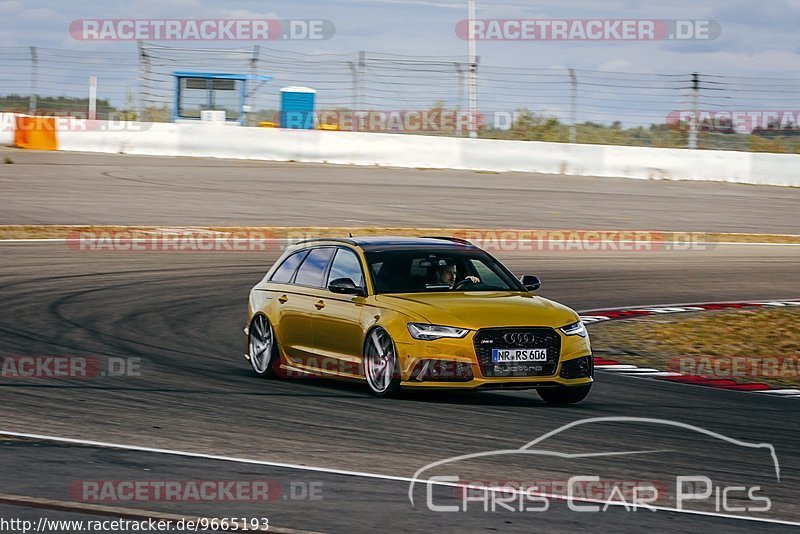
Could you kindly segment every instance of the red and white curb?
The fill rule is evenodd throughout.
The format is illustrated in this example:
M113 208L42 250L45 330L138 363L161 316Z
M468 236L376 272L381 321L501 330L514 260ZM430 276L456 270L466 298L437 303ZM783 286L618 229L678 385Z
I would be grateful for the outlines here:
M581 319L585 324L642 317L679 313L721 310L772 307L793 307L800 306L800 298L791 300L761 301L744 301L686 304L612 308L589 310L581 313Z
M685 384L763 394L786 398L800 399L800 389L789 388L777 389L767 383L753 382L738 382L732 379L723 379L705 376L689 375L621 363L615 360L595 357L595 369L601 371L627 376L649 378ZM800 299L790 300L702 303L659 306L631 307L590 310L582 313L581 319L586 325L602 322L678 313L756 308L800 307Z

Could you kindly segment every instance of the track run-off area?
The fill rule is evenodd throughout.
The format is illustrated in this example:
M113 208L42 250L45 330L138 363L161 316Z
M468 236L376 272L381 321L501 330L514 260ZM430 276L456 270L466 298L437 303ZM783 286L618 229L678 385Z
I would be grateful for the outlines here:
M729 515L799 523L800 456L799 403L786 399L599 373L589 399L574 407L552 407L541 402L535 392L420 393L393 400L375 399L361 386L316 379L271 381L254 378L241 354L247 294L281 252L181 252L81 251L62 242L20 243L0 243L0 356L83 356L125 363L127 371L81 379L0 379L0 470L5 494L81 503L74 491L82 482L104 480L272 480L275 501L105 501L98 504L203 517L266 517L277 527L329 532L366 532L389 526L402 531L460 530L561 531L584 527L636 531L648 528L748 531L761 524ZM557 228L781 234L799 234L800 189L725 184L647 181L183 159L30 152L1 149L14 163L0 167L0 224L219 226L404 226L442 228ZM578 251L507 250L492 252L516 274L536 274L544 281L540 294L580 310L695 302L799 298L800 247L738 244L690 250ZM577 513L559 501L543 512L483 511L478 505L464 512L434 512L425 505L425 489L411 507L408 480L424 465L458 455L519 447L568 423L599 416L674 420L750 443L773 445L780 464L780 480L768 455L682 428L643 423L597 422L554 436L548 445L567 456L510 457L459 464L456 474L465 480L565 481L576 474L659 482L674 502L675 476L688 473L710 477L718 485L760 486L773 503L766 512L717 510L712 500L689 507L700 513L632 511L616 505L601 513ZM0 500L3 517L82 517L76 513L20 506ZM657 451L633 456L573 456L622 450ZM445 485L432 498L447 504L456 497ZM79 440L74 442L52 441L47 436ZM115 449L83 441L126 446ZM738 496L729 506L747 506ZM196 454L166 454L156 449Z

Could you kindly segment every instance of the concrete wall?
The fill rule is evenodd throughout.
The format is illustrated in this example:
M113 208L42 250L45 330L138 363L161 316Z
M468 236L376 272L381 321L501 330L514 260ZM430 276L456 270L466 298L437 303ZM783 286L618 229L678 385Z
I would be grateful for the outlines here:
M210 124L120 123L109 124L104 121L97 121L84 131L74 127L58 132L59 150L154 155L208 157L422 168L445 168L503 172L508 171L645 179L708 180L759 184L800 186L800 155L769 154L723 151L672 149L475 139L389 134L234 127Z
M0 113L0 146L5 145L12 145L14 142L14 126L15 114L11 113Z

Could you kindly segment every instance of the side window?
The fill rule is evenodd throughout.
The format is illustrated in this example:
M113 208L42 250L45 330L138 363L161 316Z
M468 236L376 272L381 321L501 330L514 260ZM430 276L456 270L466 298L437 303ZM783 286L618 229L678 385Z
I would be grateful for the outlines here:
M312 249L298 269L294 284L316 287L323 287L324 277L328 264L335 249L331 247Z
M286 258L279 268L274 273L270 279L271 282L280 283L289 283L295 271L308 252L306 249L295 253Z
M341 278L348 278L352 280L357 287L364 287L364 281L360 262L358 256L350 250L342 249L338 249L332 265L328 279L328 284L333 280Z

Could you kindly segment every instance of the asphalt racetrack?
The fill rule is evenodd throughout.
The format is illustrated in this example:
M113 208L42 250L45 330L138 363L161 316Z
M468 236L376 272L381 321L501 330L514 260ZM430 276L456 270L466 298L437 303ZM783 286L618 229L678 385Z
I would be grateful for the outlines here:
M719 516L727 513L800 523L796 494L800 488L799 403L788 399L600 374L588 400L574 407L547 407L534 392L426 393L388 401L371 397L364 387L321 380L263 381L252 376L242 353L247 294L278 253L80 252L62 243L0 244L0 355L70 355L137 360L139 374L78 380L4 379L0 382L0 470L4 493L75 502L69 487L86 480L271 480L279 487L273 502L106 502L112 506L212 517L268 517L273 526L325 532L419 531L573 531L577 529L735 531L797 528ZM800 192L792 189L700 183L575 179L511 175L338 167L6 151L17 163L0 167L0 222L7 224L355 225L552 227L796 233ZM519 457L462 464L452 473L468 480L564 481L575 475L596 475L617 480L653 480L664 486L665 506L674 507L676 475L705 475L720 485L759 486L772 500L771 511L746 513L716 510L712 500L689 507L705 514L624 510L620 505L599 513L579 513L556 501L545 511L483 511L478 505L464 512L433 512L425 505L427 487L415 488L415 508L409 501L409 478L428 463L462 454L519 447L549 431L581 419L611 416L645 417L679 421L751 443L772 443L780 463L780 481L768 455L684 429L654 424L598 423L568 431L549 442L553 450L577 454L635 449L660 452L623 457ZM538 274L543 280L542 294L580 310L614 306L798 297L800 247L732 245L694 251L610 252L504 252L496 255L518 274ZM5 437L2 432L37 434L264 461L259 464ZM4 517L73 517L77 514L0 504ZM456 503L454 488L432 488L436 503ZM369 176L393 176L370 186ZM728 505L748 506L738 495Z
M389 226L447 228L596 229L799 234L797 216L800 188L702 182L658 181L512 173L485 173L469 171L403 169L229 160L24 151L0 147L0 156L10 158L15 164L0 166L0 224L198 225L213 226L331 226L344 227Z

